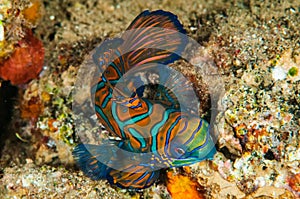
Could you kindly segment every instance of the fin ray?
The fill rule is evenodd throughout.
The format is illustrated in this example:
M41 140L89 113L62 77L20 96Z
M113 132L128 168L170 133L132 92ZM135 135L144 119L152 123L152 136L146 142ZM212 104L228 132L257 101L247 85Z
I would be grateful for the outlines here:
M107 178L110 183L122 188L139 189L143 189L148 187L152 185L159 177L160 172L159 170L153 171L150 167L146 167L142 165L132 165L129 167L127 167L126 172L122 171L115 170L111 170L108 175Z
M157 62L155 63L167 64L173 62L179 58L187 43L187 39L184 34L186 33L182 25L177 18L177 16L169 12L160 10L149 12L148 10L141 13L130 25L127 30L122 36L124 43L120 47L121 51L126 52L130 52L126 54L126 59L130 67L139 66L143 64Z

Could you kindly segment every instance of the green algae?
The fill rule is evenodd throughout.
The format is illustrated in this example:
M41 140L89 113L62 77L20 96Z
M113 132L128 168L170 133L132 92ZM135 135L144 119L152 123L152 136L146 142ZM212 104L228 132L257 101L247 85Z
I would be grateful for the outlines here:
M289 69L288 74L293 77L294 76L298 75L298 68L297 67L293 67Z

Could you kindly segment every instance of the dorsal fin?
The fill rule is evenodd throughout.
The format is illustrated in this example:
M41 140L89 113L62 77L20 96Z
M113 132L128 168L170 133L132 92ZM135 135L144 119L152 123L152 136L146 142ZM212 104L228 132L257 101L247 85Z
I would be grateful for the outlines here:
M110 66L115 70L119 77L133 67L149 63L157 63L166 64L171 63L180 58L180 56L187 43L186 31L184 29L182 25L177 18L177 16L169 12L159 10L151 12L147 10L137 16L120 38L108 39L104 41L97 47L95 52L92 57L94 62L98 67L102 73Z
M151 12L147 10L139 15L130 25L122 36L124 43L120 47L121 51L126 53L126 60L128 63L130 68L133 67L148 63L156 63L167 64L173 62L179 58L187 43L187 39L185 35L186 31L184 29L182 25L177 18L177 16L169 12L159 10Z

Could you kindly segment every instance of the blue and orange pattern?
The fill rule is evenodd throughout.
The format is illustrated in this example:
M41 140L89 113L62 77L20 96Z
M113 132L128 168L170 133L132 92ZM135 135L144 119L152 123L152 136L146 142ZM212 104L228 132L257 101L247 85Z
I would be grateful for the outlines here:
M192 88L187 80L176 75L171 75L172 71L164 70L162 66L173 62L179 58L187 44L186 33L177 16L169 12L158 10L153 12L144 11L131 23L127 30L120 38L109 39L103 42L96 50L93 56L93 60L102 74L97 83L92 90L95 94L95 110L99 120L111 134L119 138L119 140L106 140L101 145L81 144L75 147L73 154L80 168L92 179L107 179L110 183L122 188L142 189L151 186L159 177L162 168L179 167L192 164L207 159L211 159L215 153L214 143L209 133L209 124L196 115L191 115L188 110L183 108L189 104L189 93ZM133 72L141 70L156 70L160 80L164 85L152 85L152 92L154 87L154 94L145 98L145 91L148 85L139 86L144 82L139 78L134 76L125 84L123 79L131 69L137 69ZM172 90L182 94L181 98L185 100L186 104L180 104Z

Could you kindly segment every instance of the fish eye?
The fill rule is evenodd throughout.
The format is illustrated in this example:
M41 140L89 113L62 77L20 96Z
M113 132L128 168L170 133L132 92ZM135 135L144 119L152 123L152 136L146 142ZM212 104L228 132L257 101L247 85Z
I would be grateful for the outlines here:
M136 96L136 92L133 92L130 97L133 98Z
M185 151L181 148L177 147L176 149L175 147L175 151L180 155L183 155Z

